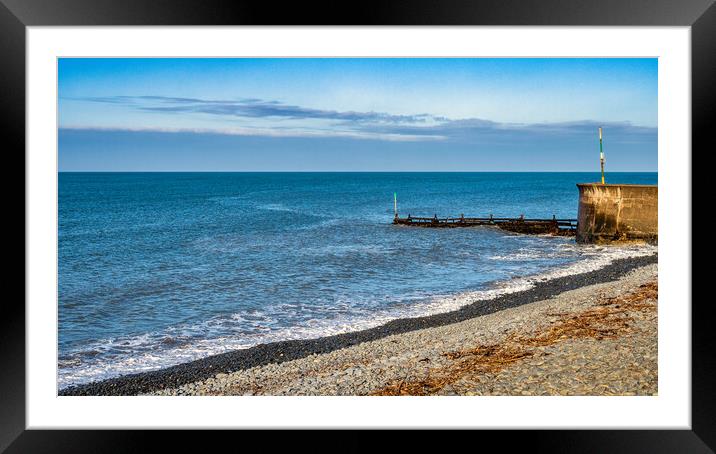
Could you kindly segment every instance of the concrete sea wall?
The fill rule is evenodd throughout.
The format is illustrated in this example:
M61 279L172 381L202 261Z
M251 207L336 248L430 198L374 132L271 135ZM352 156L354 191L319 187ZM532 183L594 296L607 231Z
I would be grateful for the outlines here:
M637 185L615 184L585 183L577 185L579 189L578 223L576 241L582 243L603 243L629 241L645 241L651 243L658 243L658 185Z

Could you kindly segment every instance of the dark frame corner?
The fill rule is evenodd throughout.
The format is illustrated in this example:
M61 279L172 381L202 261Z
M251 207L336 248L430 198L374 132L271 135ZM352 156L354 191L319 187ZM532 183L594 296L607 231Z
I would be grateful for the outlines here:
M710 123L716 103L716 7L713 0L672 1L668 0L460 0L368 1L339 5L328 2L286 2L279 7L271 3L254 1L194 0L153 1L139 0L0 0L0 107L5 157L25 157L25 32L27 26L98 25L572 25L576 26L595 25L692 26L692 149L715 150L716 146ZM141 431L53 431L25 430L25 310L18 298L6 298L0 323L0 452L108 452L145 451L170 444L206 449L218 442L241 442L227 432L211 435L212 443L199 442L189 432ZM509 446L557 452L714 452L716 448L716 395L713 385L716 381L714 319L707 300L692 306L692 430L610 431L521 431L509 435ZM337 450L372 450L376 446L360 433L341 434ZM385 441L402 450L425 445L427 438L408 432ZM505 445L505 434L498 431L485 431L478 435L482 447L492 441ZM291 443L300 443L302 435L293 433ZM450 440L437 441L444 447L453 446ZM11 194L9 179L2 182Z

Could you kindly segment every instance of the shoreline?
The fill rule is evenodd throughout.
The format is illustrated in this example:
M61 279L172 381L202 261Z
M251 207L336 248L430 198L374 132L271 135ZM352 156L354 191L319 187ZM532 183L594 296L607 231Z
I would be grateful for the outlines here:
M308 357L328 353L395 335L450 325L531 303L548 299L565 292L596 284L616 281L634 269L658 262L658 253L652 255L619 259L597 270L535 282L533 288L471 303L453 311L421 317L396 319L374 328L312 339L283 341L257 345L246 349L236 350L153 371L126 375L80 385L73 385L59 390L58 395L133 395L150 393L202 381L220 374L226 374L272 364L279 364Z
M658 264L651 264L634 269L615 281L594 284L563 292L548 299L447 325L399 334L325 354L218 375L205 380L149 393L158 396L494 396L552 396L561 395L584 396L658 396Z

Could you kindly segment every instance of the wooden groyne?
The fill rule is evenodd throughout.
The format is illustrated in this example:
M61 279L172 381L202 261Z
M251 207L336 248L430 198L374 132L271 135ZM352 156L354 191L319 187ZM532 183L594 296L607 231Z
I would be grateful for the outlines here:
M546 234L570 236L575 235L577 230L577 219L558 219L554 217L550 219L527 219L522 216L518 218L495 217L491 216L486 218L472 217L448 217L440 218L436 215L432 217L414 217L410 215L401 218L396 214L393 221L395 225L435 228L449 228L483 226L495 226L508 231L525 234Z

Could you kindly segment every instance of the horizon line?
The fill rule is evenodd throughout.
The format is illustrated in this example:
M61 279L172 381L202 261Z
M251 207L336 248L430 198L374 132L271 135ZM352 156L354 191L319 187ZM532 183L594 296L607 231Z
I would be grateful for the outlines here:
M601 172L598 170L591 171L581 170L535 170L531 171L523 170L469 170L465 171L459 170L433 170L429 171L419 170L366 170L362 171L348 170L198 170L194 171L190 170L63 170L56 173L597 173ZM610 174L631 173L658 173L658 170L624 170L607 172L606 175Z

